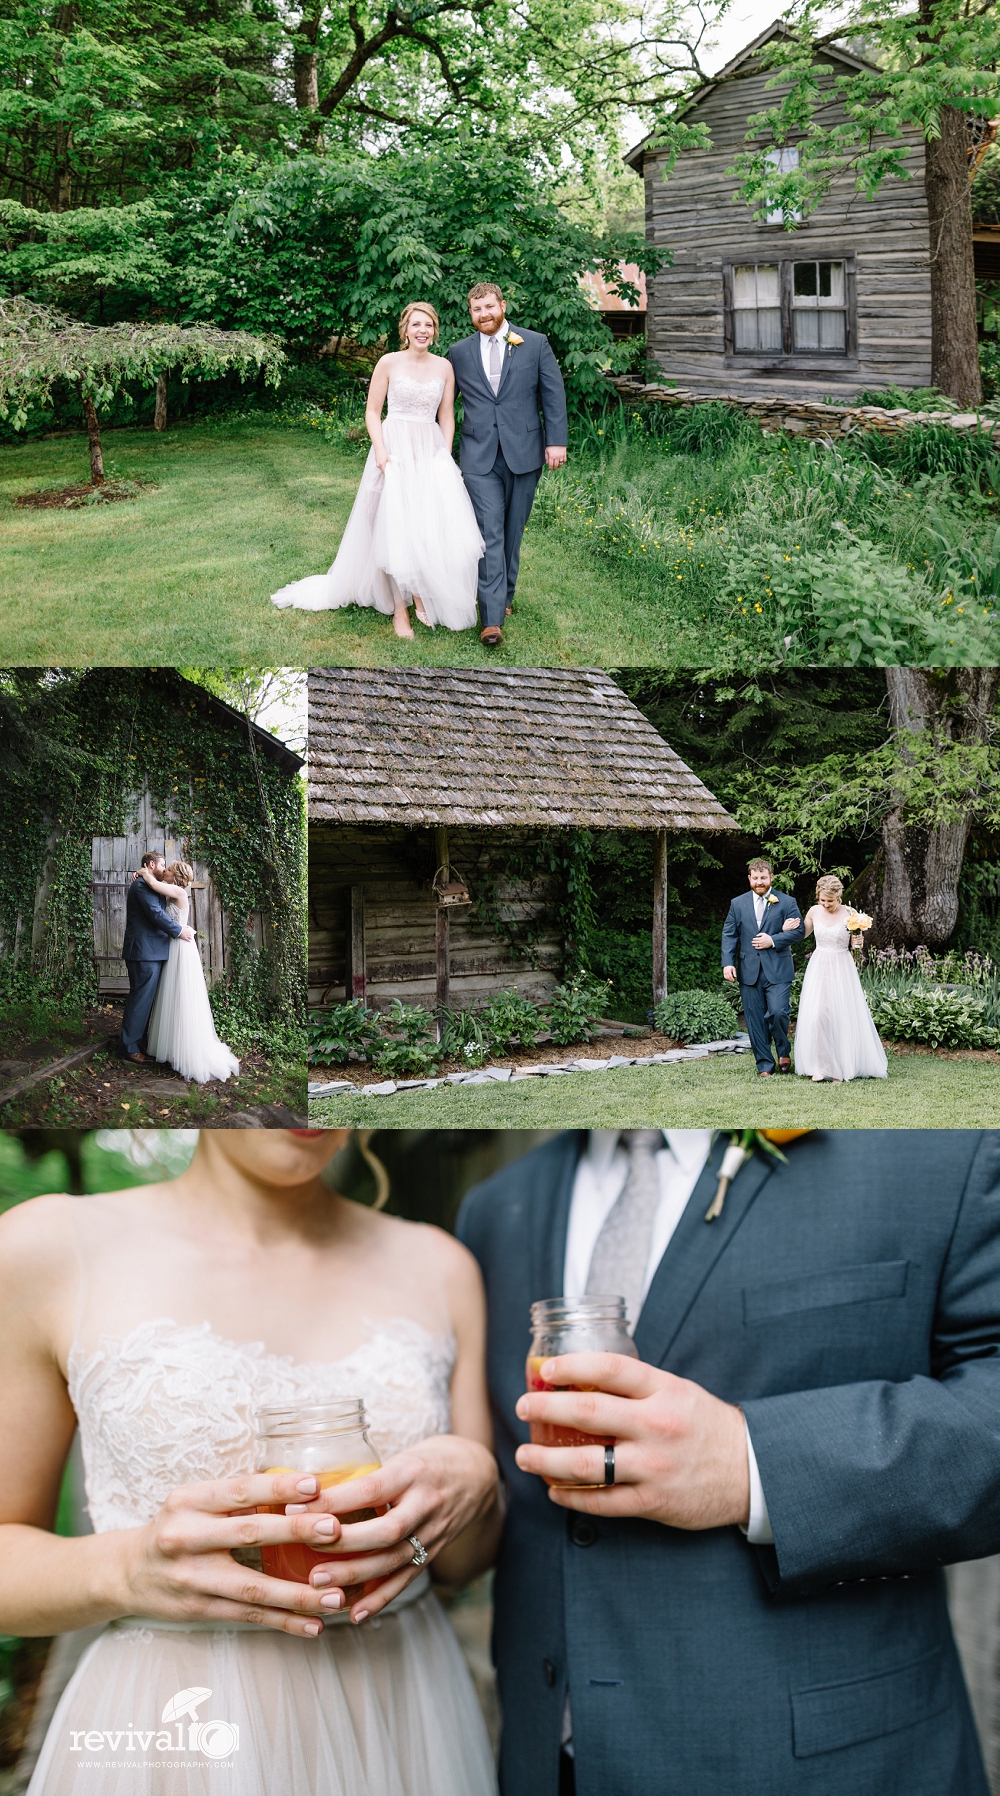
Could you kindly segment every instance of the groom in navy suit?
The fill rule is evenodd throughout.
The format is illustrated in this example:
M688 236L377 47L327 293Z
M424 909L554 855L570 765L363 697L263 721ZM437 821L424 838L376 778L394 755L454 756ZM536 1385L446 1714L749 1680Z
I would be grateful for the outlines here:
M987 1796L988 1786L948 1614L943 1567L1000 1552L1000 1134L944 1130L810 1132L786 1148L786 1164L755 1151L735 1174L719 1218L707 1224L728 1142L703 1131L571 1132L552 1138L468 1194L458 1232L480 1262L488 1295L488 1379L508 1510L495 1578L494 1651L504 1723L500 1771L503 1796L896 1796ZM560 1391L524 1393L530 1303L555 1296L577 1299L593 1288L626 1292L638 1355L568 1355L542 1373ZM531 1421L613 1438L614 1449L529 1445Z
M525 328L515 331L508 326L502 291L493 283L478 283L468 295L474 334L454 344L448 352L463 405L460 465L486 547L479 566L478 594L482 641L488 648L501 645L503 621L512 611L522 538L543 464L554 470L566 462L568 426L565 388L556 359L545 335Z
M773 1039L780 1073L791 1073L791 1047L788 1033L791 1007L791 988L796 973L789 945L804 939L804 928L794 899L772 889L772 870L768 861L759 857L748 864L750 891L733 900L722 931L722 965L724 978L730 982L738 980L745 1019L760 1076L771 1076L775 1070L771 1046ZM795 927L784 932L785 920L794 921Z
M145 1064L148 1058L145 1049L147 1029L157 989L172 938L194 940L194 931L187 925L181 926L161 898L136 874L132 879L126 899L126 927L122 950L129 981L129 993L123 1012L121 1043L121 1056L135 1064ZM141 864L162 880L166 867L164 856L153 852L143 855Z

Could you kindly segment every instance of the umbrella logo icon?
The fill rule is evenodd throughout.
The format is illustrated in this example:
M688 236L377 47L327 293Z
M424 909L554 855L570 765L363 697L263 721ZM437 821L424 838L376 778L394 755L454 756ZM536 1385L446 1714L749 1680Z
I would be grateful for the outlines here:
M190 1722L188 1733L188 1751L198 1751L213 1760L224 1760L239 1747L239 1729L237 1725L217 1718L202 1722L198 1720L198 1710L212 1694L211 1688L195 1686L183 1689L175 1694L164 1706L162 1717L164 1723L177 1722L186 1717Z
M194 1723L198 1721L197 1710L211 1695L211 1689L206 1687L190 1687L177 1692L165 1705L161 1718L164 1723L171 1723L185 1717Z

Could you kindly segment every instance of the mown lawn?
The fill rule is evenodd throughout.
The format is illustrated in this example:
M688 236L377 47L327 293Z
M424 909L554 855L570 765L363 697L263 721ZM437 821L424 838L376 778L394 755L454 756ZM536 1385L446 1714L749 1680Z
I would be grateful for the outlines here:
M790 1076L759 1081L751 1056L721 1056L652 1068L566 1075L551 1079L468 1087L445 1086L433 1091L374 1098L347 1095L309 1103L313 1126L554 1129L573 1127L639 1127L720 1128L790 1126L837 1128L978 1128L1000 1126L1000 1081L996 1064L987 1060L951 1060L928 1055L894 1054L890 1048L889 1080L824 1086Z
M419 631L412 644L396 640L388 620L359 610L315 614L275 610L268 596L283 583L331 564L359 481L363 461L354 453L298 430L201 424L157 434L139 430L108 433L105 452L112 472L156 483L138 499L75 510L15 510L16 494L86 478L86 439L72 436L0 450L0 637L8 664L196 664L480 664L488 657L475 632ZM549 530L538 529L525 541L516 620L497 659L516 664L660 664L678 655L655 601L623 608L614 575ZM686 659L697 659L693 638Z

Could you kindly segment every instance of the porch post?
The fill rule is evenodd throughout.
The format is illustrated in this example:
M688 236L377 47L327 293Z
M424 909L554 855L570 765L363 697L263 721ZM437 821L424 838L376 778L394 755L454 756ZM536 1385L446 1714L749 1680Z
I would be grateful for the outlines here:
M654 1005L667 996L667 884L668 872L667 849L668 832L665 828L657 832L654 855L653 932L653 987Z
M448 908L437 906L435 915L436 1007L439 1017L442 1010L448 1006L450 986L450 912ZM435 829L435 851L436 873L444 868L444 884L448 881L450 874L448 831L444 826Z
M358 999L367 1004L366 958L365 953L365 913L364 886L356 885L350 888L349 910L346 997L348 1002Z

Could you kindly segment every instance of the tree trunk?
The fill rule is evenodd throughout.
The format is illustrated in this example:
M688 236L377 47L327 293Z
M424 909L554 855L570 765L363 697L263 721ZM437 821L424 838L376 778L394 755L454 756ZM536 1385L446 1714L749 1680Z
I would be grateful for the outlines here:
M300 112L318 114L319 100L318 80L319 72L319 55L316 48L321 20L319 11L313 17L304 19L298 29L297 37L306 41L308 49L296 45L293 57L293 76L296 108ZM309 120L304 129L302 140L304 147L319 150L322 146L322 120L318 115L315 120Z
M104 466L98 418L92 398L84 391L81 383L79 390L86 422L89 444L92 484L97 487L105 483Z
M943 949L954 930L958 913L958 890L971 823L971 811L959 821L928 826L908 823L902 803L883 820L881 851L857 888L858 902L870 904L875 916L872 944ZM930 730L944 749L949 742L981 743L987 740L1000 682L1000 668L938 669L896 667L886 670L892 728L901 752L905 755L906 734Z
M167 377L165 373L157 375L155 393L154 430L163 431L167 426Z
M975 308L975 290L967 122L965 114L950 106L941 110L941 136L925 142L925 188L929 215L932 342L932 382L965 409L976 409L982 401Z

